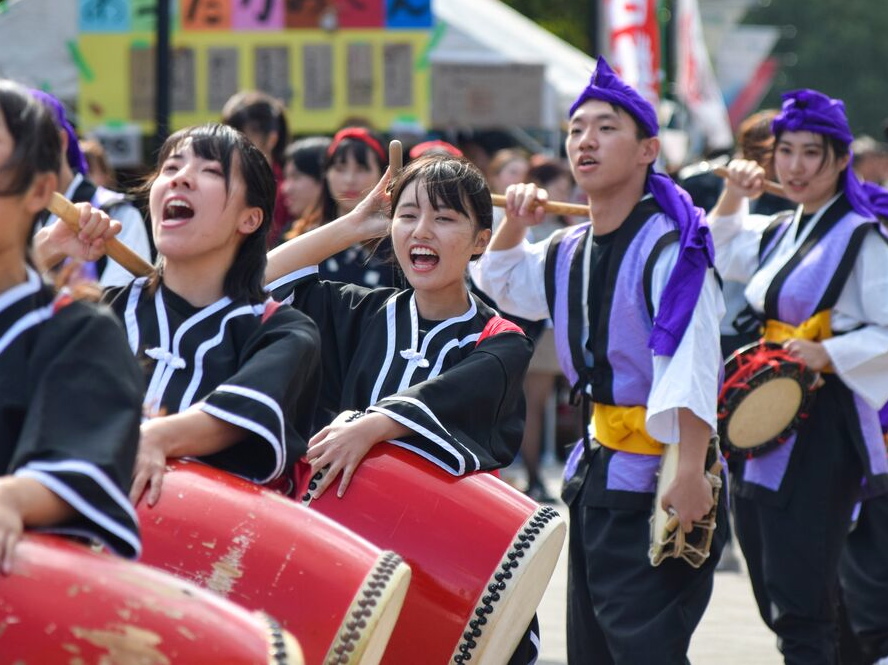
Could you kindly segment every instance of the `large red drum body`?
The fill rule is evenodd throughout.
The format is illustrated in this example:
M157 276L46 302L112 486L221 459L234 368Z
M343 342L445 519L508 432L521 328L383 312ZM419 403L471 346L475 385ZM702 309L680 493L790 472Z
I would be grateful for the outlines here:
M208 588L245 607L268 612L298 638L308 665L335 663L378 663L404 601L411 571L396 553L386 552L317 512L308 510L286 496L197 462L175 461L166 472L160 501L152 508L142 501L137 508L143 535L143 561Z
M164 572L51 536L27 535L17 546L12 574L0 577L0 660L4 663L97 663L167 665L175 663L249 665L267 663L299 665L303 662L296 641L269 616L248 610Z
M382 661L396 665L419 663L505 663L530 623L558 559L567 529L563 520L552 507L543 507L486 472L456 478L413 453L390 444L379 444L362 460L343 498L336 498L337 479L319 499L311 496L314 478L302 477L297 487L303 503L339 522L381 547L399 552L412 569L412 579L404 606Z

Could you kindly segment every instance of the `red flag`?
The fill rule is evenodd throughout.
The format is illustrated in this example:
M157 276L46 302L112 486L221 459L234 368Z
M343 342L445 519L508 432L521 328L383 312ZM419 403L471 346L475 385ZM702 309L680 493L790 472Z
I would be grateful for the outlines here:
M659 28L656 17L656 0L605 0L605 15L609 33L610 64L622 79L637 90L643 97L657 107L660 95L660 49Z

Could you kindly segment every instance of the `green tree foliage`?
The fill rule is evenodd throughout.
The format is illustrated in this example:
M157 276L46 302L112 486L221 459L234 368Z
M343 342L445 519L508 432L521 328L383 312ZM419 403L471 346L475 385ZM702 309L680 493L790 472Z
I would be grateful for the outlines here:
M591 35L594 28L592 24L595 0L504 0L504 4L508 5L556 36L586 53L591 53L592 40Z
M844 101L852 129L855 134L867 133L884 140L883 126L888 116L888 7L885 0L776 0L769 3L760 1L763 5L749 12L744 21L749 24L785 26L784 34L774 50L783 63L780 75L762 103L762 107L780 105L780 92L800 88L813 88Z

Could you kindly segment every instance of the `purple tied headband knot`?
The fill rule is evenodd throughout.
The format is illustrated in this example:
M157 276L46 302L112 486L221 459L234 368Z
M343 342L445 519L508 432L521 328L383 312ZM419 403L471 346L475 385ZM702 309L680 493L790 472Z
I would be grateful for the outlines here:
M782 94L783 103L781 111L772 122L772 131L774 135L787 131L807 131L832 137L847 145L852 142L853 136L846 116L844 103L840 100L831 98L824 94L810 89L801 89Z
M605 101L620 107L632 116L644 130L648 136L658 136L659 126L656 111L652 104L645 99L634 89L619 78L611 68L603 57L599 56L589 83L569 109L568 118L572 117L576 111L581 105L590 100L598 100Z
M674 354L688 326L701 291L708 268L714 265L714 247L709 228L706 224L704 212L693 205L690 196L667 176L650 170L645 185L645 191L651 194L663 211L676 225L679 232L679 254L674 268L661 295L661 301L647 345L658 355L669 356ZM569 114L571 118L581 105L590 100L601 100L619 107L631 115L649 137L658 136L659 127L655 107L635 90L620 79L613 71L603 57L599 57L589 83L570 108Z
M849 147L852 142L853 136L847 118L843 102L811 89L801 89L784 93L782 109L772 122L772 133L776 136L783 132L793 132L806 131L832 138ZM844 180L844 189L845 195L854 211L864 217L874 217L874 208L869 195L865 190L850 165L853 160L849 159L849 166L845 169Z
M67 118L66 112L60 100L50 94L40 90L31 89L31 95L51 110L58 127L66 133L68 140L66 159L69 166L76 172L86 175L88 171L88 164L79 146L79 142L76 132Z

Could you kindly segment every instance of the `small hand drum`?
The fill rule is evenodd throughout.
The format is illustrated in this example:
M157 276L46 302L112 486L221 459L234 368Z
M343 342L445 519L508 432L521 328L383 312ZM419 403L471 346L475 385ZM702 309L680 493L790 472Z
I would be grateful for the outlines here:
M779 344L761 341L736 350L728 359L725 368L725 380L718 399L718 429L723 451L726 456L741 455L747 458L759 456L785 442L808 413L818 376L799 359L790 355Z
M693 530L686 535L681 528L678 514L671 508L664 510L662 506L663 496L676 478L679 458L679 445L666 445L662 455L654 504L650 521L651 529L651 543L649 551L649 559L652 566L658 566L666 559L671 558L682 559L694 568L700 568L709 558L714 533L717 526L716 519L719 497L722 486L721 474L722 466L716 451L716 444L712 440L707 455L705 477L712 487L713 503L709 512L701 520L693 522Z

